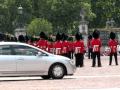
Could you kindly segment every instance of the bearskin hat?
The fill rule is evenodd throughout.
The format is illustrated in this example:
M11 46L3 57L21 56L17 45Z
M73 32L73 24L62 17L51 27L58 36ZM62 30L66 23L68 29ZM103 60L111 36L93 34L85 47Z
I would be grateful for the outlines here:
M3 41L4 39L4 34L2 33L0 33L0 41Z
M97 30L96 29L93 33L93 37L96 39L98 39L100 34L101 33Z
M113 39L115 39L116 36L114 32L111 32L110 34L110 38Z
M81 39L82 41L83 37L82 39L82 34L80 33L76 33L75 38L77 39L75 40L80 40Z
M30 37L26 35L25 37L25 41L28 42L29 38Z
M49 43L50 42L53 42L53 39L52 38L48 38Z
M62 39L63 41L67 40L68 36L64 33L62 35Z
M25 42L25 37L23 35L19 35L18 38L19 41L21 42Z
M92 39L92 35L89 35L88 38L90 41Z
M46 39L46 36L44 32L41 32L40 34L40 38Z
M56 41L59 40L63 39L62 38L61 34L59 33L57 33L56 37Z
M17 37L14 36L14 41L17 42Z
M31 36L30 39L31 42L34 42L35 40L35 38Z
M68 37L68 41L73 41L73 37Z

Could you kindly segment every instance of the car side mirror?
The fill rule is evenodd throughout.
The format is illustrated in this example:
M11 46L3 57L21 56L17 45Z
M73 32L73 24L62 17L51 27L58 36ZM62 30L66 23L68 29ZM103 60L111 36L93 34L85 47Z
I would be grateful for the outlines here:
M42 56L42 53L40 52L38 52L37 56Z
M40 52L38 52L37 56L47 56L47 54Z

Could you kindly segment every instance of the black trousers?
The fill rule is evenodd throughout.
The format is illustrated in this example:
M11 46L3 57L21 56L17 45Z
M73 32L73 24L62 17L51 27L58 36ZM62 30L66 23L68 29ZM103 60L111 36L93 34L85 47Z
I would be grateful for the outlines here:
M73 59L73 51L69 51L68 53L68 57L71 59Z
M62 54L62 56L69 57L68 54L69 53L66 53Z
M92 59L93 55L92 57L92 48L89 48L88 51L88 59Z
M92 67L95 67L96 63L96 58L97 56L98 66L99 67L101 67L101 61L100 56L100 52L93 52L93 56Z
M84 66L84 65L83 61L84 57L82 53L77 53L79 54L75 54L76 66L76 67L80 67L78 66L82 67Z
M109 65L113 64L112 63L112 56L114 55L116 65L118 65L117 55L117 51L116 53L110 53L110 57L109 60L110 58Z

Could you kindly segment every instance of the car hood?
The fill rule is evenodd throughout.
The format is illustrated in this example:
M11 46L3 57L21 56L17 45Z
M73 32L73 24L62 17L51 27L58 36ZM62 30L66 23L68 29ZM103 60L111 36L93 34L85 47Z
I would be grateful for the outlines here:
M50 55L53 57L59 60L62 60L60 59L65 60L71 60L68 58L63 56L57 55Z

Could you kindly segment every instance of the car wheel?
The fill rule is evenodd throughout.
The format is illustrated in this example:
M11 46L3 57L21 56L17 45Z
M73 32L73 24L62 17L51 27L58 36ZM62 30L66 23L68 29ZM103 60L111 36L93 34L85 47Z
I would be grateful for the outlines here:
M44 75L46 76L40 76L44 79L48 79L52 78L48 75Z
M50 76L54 79L62 79L64 77L65 73L65 67L63 65L59 64L56 64L52 66L50 70Z

